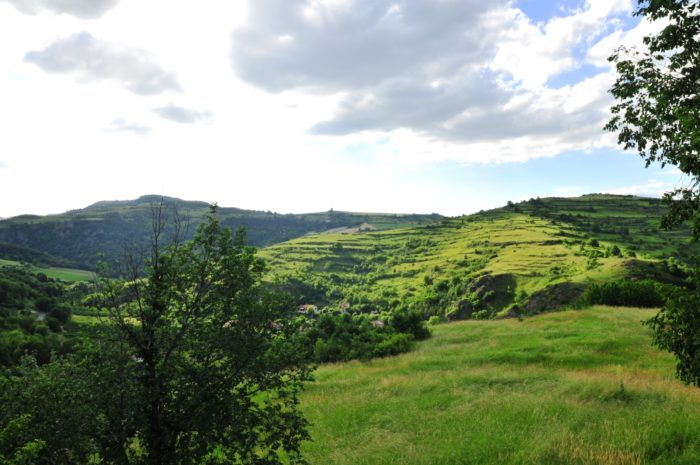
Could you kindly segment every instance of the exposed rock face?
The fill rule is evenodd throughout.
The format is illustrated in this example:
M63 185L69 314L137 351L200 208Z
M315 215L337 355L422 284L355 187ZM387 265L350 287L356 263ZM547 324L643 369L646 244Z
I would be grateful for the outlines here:
M501 274L499 275L485 274L480 277L471 283L468 289L469 293L482 300L489 300L498 294L511 293L515 287L516 283L514 276L510 274Z
M449 321L471 319L476 312L482 310L488 310L493 313L512 303L516 282L515 277L511 274L503 274L497 275L487 274L483 274L470 283L466 290L466 295L456 303L456 308L446 315Z
M513 309L511 316L516 316L519 314L533 315L550 310L554 310L572 302L579 298L585 290L585 285L577 283L563 282L548 287L531 295L529 299L518 309Z
M462 320L471 319L472 315L476 310L470 300L465 299L458 302L456 310L452 311L446 315L447 320L450 321Z

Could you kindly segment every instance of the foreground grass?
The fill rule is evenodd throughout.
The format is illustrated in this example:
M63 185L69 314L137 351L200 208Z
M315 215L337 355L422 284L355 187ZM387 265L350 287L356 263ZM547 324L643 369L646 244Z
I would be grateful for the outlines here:
M321 367L303 397L303 409L310 420L313 440L304 446L304 455L314 464L700 464L700 389L685 387L673 378L674 358L651 347L649 331L639 323L652 315L653 311L596 307L587 310L555 313L523 320L473 321L436 326L433 338L421 344L415 352L394 358Z

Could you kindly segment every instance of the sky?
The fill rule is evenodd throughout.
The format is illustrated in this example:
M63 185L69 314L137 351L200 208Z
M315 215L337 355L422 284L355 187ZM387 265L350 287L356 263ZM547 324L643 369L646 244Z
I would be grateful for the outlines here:
M571 196L597 192L658 196L684 182L677 169L645 166L639 155L618 149L615 135L603 131L612 101L608 91L616 76L606 59L620 44L635 45L660 27L633 16L634 0L189 0L0 0L0 216L58 213L104 200L132 199L150 193L218 203L223 206L291 213L334 210L374 212L465 214L539 196Z

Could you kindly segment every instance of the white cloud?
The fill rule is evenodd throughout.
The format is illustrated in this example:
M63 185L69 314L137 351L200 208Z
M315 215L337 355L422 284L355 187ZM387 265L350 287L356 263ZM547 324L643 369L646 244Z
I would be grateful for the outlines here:
M34 15L22 14L6 1L0 0L0 156L6 165L0 172L0 197L14 200L3 204L1 214L58 212L107 198L132 198L151 192L219 202L223 205L283 211L342 209L459 213L497 205L520 196L514 189L506 193L469 191L463 182L443 183L443 167L455 177L481 168L480 163L509 163L614 145L614 137L601 131L609 102L606 92L612 77L606 72L557 88L516 83L510 72L527 72L522 68L493 70L491 64L509 35L535 28L546 37L547 23L535 27L506 0L485 1L469 0L253 0L246 2L188 2L123 0L100 19L87 21L46 8ZM577 54L554 53L541 65L550 75L587 55L589 32L585 32ZM593 8L609 8L600 0L564 15L573 16L590 9L610 33L617 25ZM541 191L523 193L523 199L555 189L549 184Z
M171 121L183 124L192 124L200 122L205 122L210 120L212 115L210 111L200 111L175 105L170 104L163 107L153 109L153 112L161 117Z
M174 73L166 71L156 63L153 56L141 49L119 46L97 39L87 32L82 32L57 40L42 50L28 52L25 56L25 61L34 64L48 73L74 75L79 81L87 82L104 80L114 82L139 95L153 95L168 91L181 91L182 89Z
M633 28L629 30L624 30L618 29L603 37L588 49L586 57L586 62L600 67L608 66L608 59L618 47L622 46L631 47L639 47L643 45L643 37L659 33L668 22L661 20L653 22L643 19Z
M606 191L610 194L623 195L631 195L649 197L661 197L664 193L673 189L673 186L665 182L657 180L651 180L645 184L626 186Z
M125 132L132 133L136 135L143 136L147 135L151 132L152 128L138 123L130 122L122 118L117 118L112 121L104 130L111 133L120 133Z
M347 0L339 2L264 0L250 4L248 20L233 33L231 58L235 72L245 81L273 93L291 91L332 96L340 102L331 114L311 125L310 134L353 137L368 131L391 136L407 129L423 141L425 161L457 157L465 162L519 160L557 154L564 150L585 150L615 144L602 130L611 101L606 91L614 80L607 70L576 84L554 89L545 86L549 78L582 65L573 51L578 47L586 48L603 33L620 26L615 16L631 12L631 0L589 0L573 13L538 26L506 0L492 2L447 0L439 3L426 0L380 1ZM439 148L447 142L449 149Z
M12 4L20 11L24 13L33 15L41 13L43 11L49 11L55 13L65 13L76 17L85 19L98 18L116 6L120 0L0 0Z

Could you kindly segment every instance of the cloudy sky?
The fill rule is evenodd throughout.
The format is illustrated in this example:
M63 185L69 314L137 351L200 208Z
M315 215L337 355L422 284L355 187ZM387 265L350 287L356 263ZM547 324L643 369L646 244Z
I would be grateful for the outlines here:
M107 199L130 199L145 194L160 194L245 208L291 212L338 210L442 213L454 216L533 197L601 192L658 195L683 181L675 170L645 167L639 156L616 149L615 136L602 131L611 101L607 91L615 78L605 58L621 43L635 44L656 27L631 16L634 0L188 0L0 0L0 218L23 213L57 213Z

